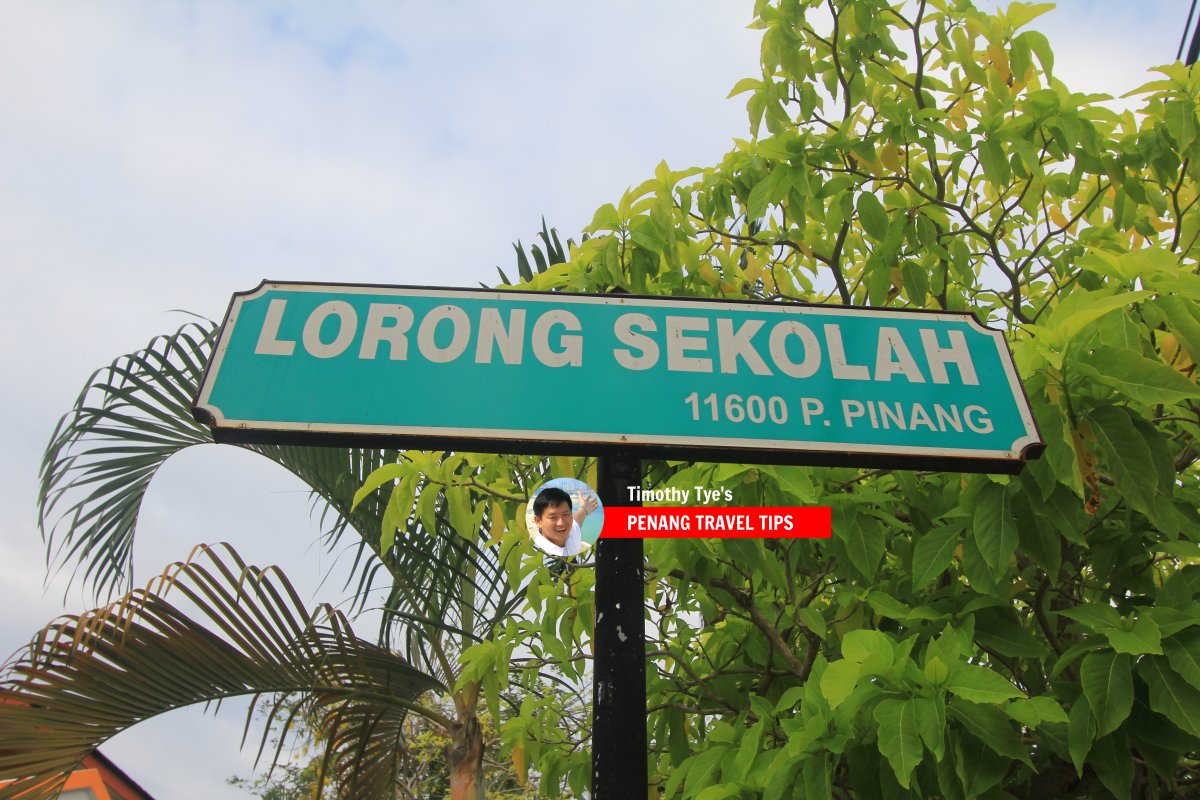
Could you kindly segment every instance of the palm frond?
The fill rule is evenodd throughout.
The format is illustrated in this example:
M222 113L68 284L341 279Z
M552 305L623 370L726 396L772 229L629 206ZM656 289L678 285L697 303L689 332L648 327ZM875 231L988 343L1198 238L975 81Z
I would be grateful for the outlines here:
M122 357L90 376L72 409L58 422L40 467L39 522L52 564L75 564L97 596L105 596L120 588L130 569L138 512L152 477L169 456L190 446L213 441L208 430L191 419L190 402L212 344L215 325L188 323L171 335L155 337L146 348Z
M332 552L341 544L346 533L353 532L354 567L346 581L355 583L351 613L362 609L373 588L381 584L385 588L392 583L392 571L376 555L385 502L378 497L368 497L355 508L350 507L354 494L367 476L384 464L391 463L400 457L399 451L387 449L241 444L237 445L266 457L289 471L307 485L312 492L313 510L323 529L322 539L326 549Z
M40 471L39 522L52 565L73 568L100 598L132 585L132 549L141 505L150 482L167 459L185 448L214 441L209 430L192 419L190 408L213 345L216 329L214 323L188 323L172 334L155 337L144 349L122 356L90 377L72 409L60 420L45 451ZM326 545L335 545L348 527L360 534L360 548L367 548L376 537L383 509L377 498L369 498L351 512L350 499L367 474L398 457L396 450L260 445L240 445L279 463L306 483L321 502L323 518L331 510L333 521L326 533Z
M424 692L445 687L397 655L354 636L344 615L325 605L308 611L278 569L247 566L230 546L199 547L190 560L176 564L144 589L129 593L115 603L82 615L65 617L44 629L0 674L0 782L0 800L54 798L62 780L88 752L132 724L175 708L242 695L283 697L305 691L324 713L328 774L335 777L340 797L371 797L393 777L404 715L414 709L429 716L416 702ZM166 599L172 591L185 596L197 610L192 617Z
M529 246L535 262L531 265L529 256L520 240L512 244L516 255L516 263L518 283L528 283L538 274L546 272L550 267L567 261L575 242L569 239L566 247L564 247L555 228L550 228L543 217L541 230L538 235L542 242L540 247L536 242ZM515 285L498 265L497 270L503 285ZM581 241L587 241L589 237L586 233L581 236ZM484 284L480 285L489 288Z
M215 325L190 323L173 334L154 338L146 348L120 358L91 377L73 408L60 422L48 446L41 469L40 522L52 562L60 566L74 565L98 596L105 597L132 584L132 550L141 504L150 481L170 456L190 446L212 442L210 431L192 419L189 408L214 343ZM285 467L310 487L324 529L325 545L333 550L348 530L355 531L353 611L362 608L375 588L386 592L383 641L395 639L401 651L432 674L450 680L439 659L422 650L445 634L459 637L459 646L471 644L505 613L513 601L494 549L486 544L486 530L466 538L450 526L444 503L438 503L433 530L426 530L419 518L410 521L407 535L397 537L385 560L377 556L387 493L375 492L353 507L354 493L377 468L406 457L397 450L238 444ZM459 619L464 600L473 605L468 620Z

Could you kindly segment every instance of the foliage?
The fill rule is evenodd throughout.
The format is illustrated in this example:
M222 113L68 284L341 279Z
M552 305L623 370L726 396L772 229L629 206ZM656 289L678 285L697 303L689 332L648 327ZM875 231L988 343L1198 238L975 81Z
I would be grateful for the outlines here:
M231 548L199 548L191 561L174 564L144 590L132 592L110 605L82 615L65 617L41 632L27 650L6 666L0 692L0 740L7 744L0 758L0 771L14 782L0 784L0 797L55 798L65 776L94 745L137 722L181 706L240 696L273 696L272 716L287 710L286 699L303 691L304 704L290 708L293 716L302 708L318 717L327 737L319 772L330 775L345 797L374 797L394 781L394 758L364 755L363 749L388 755L404 747L403 725L407 712L423 714L450 728L448 721L416 700L439 684L388 650L355 637L345 616L328 606L307 610L286 579L274 569L261 570L244 564ZM194 608L180 608L167 596L179 594Z
M520 780L551 794L566 790L570 796L581 796L590 782L591 758L586 742L590 724L591 678L587 664L588 642L594 622L593 574L589 564L565 565L561 559L547 558L533 546L525 525L525 498L548 477L577 477L595 484L595 462L591 459L507 457L474 454L439 457L411 452L396 466L379 468L359 491L359 499L378 491L386 493L388 508L397 510L387 523L401 526L437 503L456 510L450 517L464 519L469 507L487 506L485 524L509 589L523 602L511 615L495 623L490 634L461 652L456 690L480 697L488 718L498 720L503 748Z
M324 792L336 797L337 790L321 772L323 758L319 750L320 721L306 713L306 706L299 700L283 700L283 707L286 712L271 716L264 707L258 714L260 719L271 724L270 742L284 757L270 772L251 779L235 777L226 782L264 800L310 800L322 782ZM442 728L419 714L407 716L403 723L403 747L399 752L394 787L384 795L389 800L421 800L434 797L445 797L448 793L446 750L452 741ZM516 800L535 796L535 787L519 778L512 762L485 757L486 797L501 800ZM498 734L490 715L481 716L481 726L487 754L499 754ZM454 707L451 697L426 695L420 702L431 710L446 717L453 717ZM290 741L292 753L283 753L282 745Z
M132 549L142 500L152 478L169 457L187 448L213 442L211 431L193 419L190 408L211 351L217 326L207 321L187 323L173 333L154 337L145 347L115 360L89 377L73 408L58 422L40 467L39 520L51 563L72 568L100 599L133 585ZM381 565L369 559L373 535L378 529L383 510L372 501L350 511L352 493L375 467L396 460L396 451L264 445L239 445L279 463L310 487L322 517L329 525L325 542L333 548L348 527L360 535L357 562L364 565L356 595L364 599Z
M573 240L568 239L566 247L563 246L556 229L548 227L543 216L541 230L538 235L543 244L539 246L536 242L529 247L534 259L532 265L520 240L512 244L516 253L518 275L519 281L531 281L535 274L545 273L550 267L568 261L569 252L576 246ZM501 268L496 268L503 285L514 285ZM588 237L585 233L582 238L585 242ZM488 289L485 283L481 285Z
M437 481L453 481L473 470L463 457L373 449L244 445L290 470L310 487L326 529L326 545L334 548L348 529L358 535L355 563L357 580L350 606L361 608L376 587L386 590L381 641L422 671L432 686L456 686L459 652L488 636L497 621L506 618L516 601L516 589L506 582L484 520L486 503L449 504L436 492ZM188 447L213 441L210 433L191 418L189 406L211 350L214 326L194 322L171 335L156 337L146 348L120 358L90 377L75 406L58 425L43 459L39 505L44 537L52 558L65 568L73 564L97 595L105 596L132 580L132 549L141 503L151 479L170 456ZM455 714L440 721L466 760L451 763L464 787L484 792L481 730L476 712L478 689L468 686L454 692ZM370 475L385 465L394 478L413 473L407 484L414 492L434 486L415 516L403 519L404 536L395 536L396 518L388 516L387 498L371 492L353 496ZM362 769L394 768L399 751L361 750ZM78 744L96 746L115 731L85 726ZM178 635L204 638L202 631L190 629ZM345 783L337 789L355 795L356 787Z
M225 780L228 785L241 789L251 796L266 800L310 800L320 780L316 772L317 764L315 759L302 766L292 763L277 765L269 774L250 779L235 776Z
M307 713L303 699L298 696L284 696L269 704L257 704L256 722L267 727L263 734L263 739L275 754L275 760L266 772L252 778L230 777L225 782L263 800L310 800L319 790L337 796L336 787L331 787L328 777L320 773L321 757L316 752L317 739L320 735L319 722L313 715ZM280 713L273 713L277 705Z
M729 487L735 504L831 504L833 541L657 540L649 543L648 617L655 628L649 719L655 780L665 797L1174 797L1194 791L1200 730L1200 534L1195 440L1200 416L1194 359L1200 358L1200 279L1196 274L1199 72L1174 64L1131 95L1137 111L1114 111L1104 97L1075 94L1053 77L1053 53L1044 35L1025 27L1048 7L1018 3L992 15L960 2L758 0L755 25L763 31L762 74L739 82L733 94L747 94L751 135L711 168L674 170L662 163L652 178L599 210L573 257L524 283L532 289L645 293L971 311L1007 333L1048 450L1018 477L740 465L649 464L648 484ZM589 613L583 597L544 581L528 591L539 621L509 623L509 632L571 672L586 660L587 639L573 622ZM535 701L507 724L512 748L538 749L534 765L562 764L569 746L547 747L561 732L552 708ZM467 653L498 666L509 654Z

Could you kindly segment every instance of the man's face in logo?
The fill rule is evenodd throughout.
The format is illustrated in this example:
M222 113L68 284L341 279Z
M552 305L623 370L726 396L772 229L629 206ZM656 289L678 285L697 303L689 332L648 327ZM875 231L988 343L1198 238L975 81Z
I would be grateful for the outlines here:
M565 545L573 524L572 509L570 503L562 503L555 505L546 505L541 516L535 516L535 522L542 536L557 546L561 547Z

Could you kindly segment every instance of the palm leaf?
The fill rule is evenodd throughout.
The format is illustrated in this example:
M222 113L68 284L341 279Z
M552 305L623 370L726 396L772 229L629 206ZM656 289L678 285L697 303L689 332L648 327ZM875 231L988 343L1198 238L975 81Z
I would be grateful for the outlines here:
M53 564L75 564L98 596L112 594L129 576L138 511L152 477L169 456L193 445L212 441L209 431L190 418L191 388L195 386L211 349L215 326L189 323L170 336L155 337L146 348L120 358L89 377L72 410L57 423L40 468L39 523Z
M530 247L535 263L531 266L529 258L521 241L513 243L516 259L517 274L519 279L518 283L527 283L533 280L535 274L542 274L551 267L567 261L569 257L569 251L576 243L568 238L567 247L563 247L556 228L549 228L543 216L541 230L538 235L543 243L542 247L533 242ZM502 285L515 285L501 268L496 266ZM588 241L589 235L584 233L580 241ZM489 288L484 284L480 284L485 288Z
M62 567L74 563L99 597L132 584L132 548L141 504L150 481L170 456L188 447L213 442L209 430L193 420L189 411L215 338L215 326L208 323L188 323L173 334L154 338L146 348L122 357L90 377L74 408L60 420L42 461L39 518L52 562ZM360 609L376 586L388 591L382 641L394 639L403 652L431 673L449 681L443 659L426 649L454 650L441 639L446 633L460 637L458 647L477 641L515 602L484 530L469 539L450 528L444 503L438 503L435 529L426 531L419 519L412 519L407 535L398 537L384 560L376 555L387 494L377 491L353 507L354 493L377 468L405 457L397 450L354 448L263 445L238 445L267 457L292 472L310 487L324 528L325 544L332 549L347 530L355 531L354 594ZM467 598L473 611L465 621L460 608Z
M89 378L72 409L60 420L47 447L40 470L39 522L52 565L73 567L100 598L132 584L132 550L140 508L150 482L169 457L185 448L214 441L209 430L192 418L190 408L213 344L216 327L209 322L187 324L173 334L155 337L145 348L121 357ZM351 511L350 500L367 475L399 457L397 450L261 445L238 445L272 459L308 484L321 508L322 521L328 521L326 544L333 547L349 527L359 534L357 561L370 561L383 510L379 497L370 497ZM365 598L370 582L359 584L357 596ZM372 574L363 568L360 577Z
M310 702L322 708L327 770L344 798L378 797L394 781L404 716L413 709L448 727L454 724L417 704L422 693L446 688L397 655L354 636L345 617L327 605L308 611L286 579L276 568L247 567L230 546L200 547L187 562L177 563L145 589L131 592L113 604L82 615L65 617L41 631L26 650L6 665L0 678L0 742L0 782L0 799L38 800L54 797L66 776L88 752L130 725L171 709L238 696L275 694L277 706L296 692L309 692ZM173 592L184 596L197 610L192 617L166 599Z

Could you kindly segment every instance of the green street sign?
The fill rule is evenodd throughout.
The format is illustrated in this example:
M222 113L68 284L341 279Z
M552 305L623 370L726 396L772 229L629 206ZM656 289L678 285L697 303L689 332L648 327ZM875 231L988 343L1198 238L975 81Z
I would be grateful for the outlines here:
M626 449L647 457L1015 472L1044 448L1003 337L966 314L621 295L586 295L437 288L266 282L233 298L195 404L196 417L213 427L218 440L381 444L511 453L586 453Z

